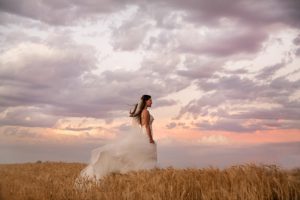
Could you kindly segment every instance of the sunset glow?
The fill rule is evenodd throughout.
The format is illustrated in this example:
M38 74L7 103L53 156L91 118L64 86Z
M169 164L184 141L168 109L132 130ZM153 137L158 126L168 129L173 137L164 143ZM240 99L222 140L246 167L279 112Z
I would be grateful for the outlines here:
M220 1L214 0L208 3L204 0L192 1L131 1L70 1L31 0L24 2L4 0L0 4L0 150L0 163L22 162L40 160L63 160L86 161L91 150L130 132L131 122L128 112L144 93L152 96L153 104L149 110L154 117L153 136L160 148L161 164L180 166L183 162L205 167L208 163L193 163L193 158L201 155L208 157L229 148L237 148L251 159L257 157L259 162L276 151L279 155L272 161L286 167L300 166L300 144L300 21L299 17L300 3L292 0L273 0L262 2L224 0ZM231 155L232 163L247 162L233 150L227 153ZM67 153L55 156L43 149L43 145ZM173 157L173 152L187 153L186 161ZM255 150L256 145L264 154L260 158ZM212 148L205 155L199 152L206 148ZM225 163L220 158L220 162L210 162L221 166ZM280 154L280 148L292 148ZM271 150L264 152L265 147Z

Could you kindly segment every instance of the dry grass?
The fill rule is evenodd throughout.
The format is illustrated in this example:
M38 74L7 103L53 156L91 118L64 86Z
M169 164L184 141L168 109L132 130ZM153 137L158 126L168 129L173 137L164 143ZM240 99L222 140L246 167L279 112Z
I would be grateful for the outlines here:
M115 173L108 176L98 184L94 184L89 188L79 190L74 187L74 182L80 171L85 165L78 163L62 163L47 162L43 163L14 164L4 165L0 165L0 199L14 200L19 199L35 200L51 199L55 200L66 199L72 200L81 199L91 200L100 199L107 199L111 200L116 199L165 199L169 200L178 199L229 200L295 200L300 199L300 169L291 171L285 171L275 166L259 166L251 165L235 166L222 170L214 168L196 169L175 169L170 167L165 169L156 169L145 171L132 172L125 174L121 174Z

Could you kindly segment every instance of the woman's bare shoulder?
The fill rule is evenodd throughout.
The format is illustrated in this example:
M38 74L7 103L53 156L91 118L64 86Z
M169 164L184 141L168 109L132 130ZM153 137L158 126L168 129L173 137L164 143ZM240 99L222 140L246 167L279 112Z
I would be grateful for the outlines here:
M142 111L142 115L149 115L149 111L147 109L143 109Z

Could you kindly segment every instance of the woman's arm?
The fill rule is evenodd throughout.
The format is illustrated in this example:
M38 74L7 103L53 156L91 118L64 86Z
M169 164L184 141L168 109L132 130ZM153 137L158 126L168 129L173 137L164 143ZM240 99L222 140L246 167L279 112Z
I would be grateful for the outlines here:
M146 130L149 138L150 139L150 143L154 143L154 142L151 131L150 126L150 116L149 111L145 109L145 110L142 111L142 115L141 116L142 120L140 121L142 121L142 125L145 125Z

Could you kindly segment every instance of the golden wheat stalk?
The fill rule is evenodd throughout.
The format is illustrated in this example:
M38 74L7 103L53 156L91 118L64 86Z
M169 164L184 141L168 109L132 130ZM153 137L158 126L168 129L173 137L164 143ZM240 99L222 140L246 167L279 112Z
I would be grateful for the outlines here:
M60 200L66 199L73 200L94 200L99 199L103 200L124 199L153 199L157 200L162 199L170 200L171 199L230 200L269 200L273 199L284 200L295 200L300 199L300 169L286 171L274 165L256 165L252 164L235 166L222 170L213 167L201 169L194 168L176 169L171 167L148 170L133 171L126 174L112 173L97 183L85 181L81 183L83 187L79 188L74 186L75 181L79 173L86 165L79 163L62 163L50 162L40 163L14 164L0 165L0 199L15 200L23 199L40 200L49 200L47 199Z

